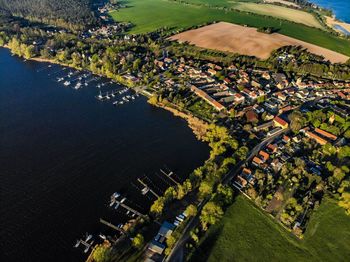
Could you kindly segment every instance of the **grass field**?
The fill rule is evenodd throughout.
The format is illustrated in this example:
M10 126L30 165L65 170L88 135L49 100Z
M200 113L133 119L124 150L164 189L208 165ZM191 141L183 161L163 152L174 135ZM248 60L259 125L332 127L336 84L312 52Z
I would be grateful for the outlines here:
M328 199L323 202L318 210L314 212L307 231L304 240L298 240L292 235L275 222L272 218L268 216L242 196L238 196L233 204L227 211L222 221L218 225L211 227L206 235L192 261L299 261L346 261L350 254L350 218L346 216L344 210L336 205L332 200Z
M239 10L250 12L262 15L265 15L279 18L303 24L309 26L319 28L323 28L323 27L312 14L304 11L298 10L271 4L267 4L245 3L238 3L233 6Z
M350 56L350 41L338 38L320 30L302 25L289 22L261 16L248 14L241 12L226 12L219 10L201 6L185 6L181 4L164 0L126 0L125 2L131 7L111 12L111 16L117 21L127 21L132 22L135 26L129 33L144 33L153 31L166 26L178 29L185 29L193 26L215 21L224 21L239 24L245 24L254 27L260 27L264 26L269 27L280 28L279 33L301 40L321 46L344 54Z

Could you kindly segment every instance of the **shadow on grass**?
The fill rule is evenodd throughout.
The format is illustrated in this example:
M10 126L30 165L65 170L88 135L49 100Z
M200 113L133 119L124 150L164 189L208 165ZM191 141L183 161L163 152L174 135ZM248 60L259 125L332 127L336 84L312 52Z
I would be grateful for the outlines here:
M219 225L221 226L215 226L215 228L211 228L211 230L207 232L206 236L203 237L205 238L203 241L193 254L190 259L189 261L192 262L203 261L207 261L208 257L210 254L215 244L223 229L223 225Z

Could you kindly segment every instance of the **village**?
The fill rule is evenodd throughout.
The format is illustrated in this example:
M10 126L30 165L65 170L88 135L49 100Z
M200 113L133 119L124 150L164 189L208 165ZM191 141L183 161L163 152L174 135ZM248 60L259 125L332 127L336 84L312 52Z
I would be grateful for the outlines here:
M208 123L213 123L228 130L229 134L238 141L239 148L243 153L235 160L237 170L229 174L228 185L246 196L297 236L302 237L313 209L317 208L326 189L336 192L342 185L341 180L350 169L339 167L333 158L341 158L338 153L347 150L346 141L350 136L346 126L349 122L350 108L346 101L350 101L350 82L346 80L318 77L287 72L279 68L268 69L248 63L234 61L230 64L210 61L172 51L161 47L174 45L171 41L162 38L162 34L158 32L145 35L123 35L132 25L128 23L110 23L107 12L115 7L102 6L97 9L105 23L81 33L77 39L71 40L67 31L54 28L45 28L50 44L46 44L42 36L28 37L29 43L34 46L32 57L40 55L75 68L79 70L86 69L99 76L106 76L121 84L133 88L149 98L149 102L161 107L165 105L188 114ZM176 230L182 232L193 216L187 210L193 204L199 205L206 202L196 200L182 203L170 220L154 221L157 227L151 241L140 244L144 256L150 261L161 261L171 252L170 239L176 242L172 236ZM294 55L283 50L277 50L274 59L280 64L292 62L298 63ZM100 100L109 101L109 94L114 95L115 91L104 89L102 94L99 86L99 93L95 96ZM57 34L68 38L53 43ZM144 238L137 235L129 238L133 242ZM151 192L152 187L145 185L146 193ZM161 198L160 193L166 194L166 190L156 194L157 199ZM133 221L137 224L140 218L147 215L141 215ZM124 229L122 233L123 239L127 235ZM89 45L82 41L92 41ZM74 40L81 46L76 47ZM70 49L65 42L71 45Z

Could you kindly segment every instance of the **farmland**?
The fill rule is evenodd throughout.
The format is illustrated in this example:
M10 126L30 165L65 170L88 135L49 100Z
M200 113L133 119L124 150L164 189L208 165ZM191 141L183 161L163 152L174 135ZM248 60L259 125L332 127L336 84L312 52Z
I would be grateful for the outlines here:
M238 196L233 204L227 211L224 217L220 223L210 228L201 244L197 252L192 259L194 261L202 261L201 259L208 257L208 261L316 261L341 261L346 257L350 257L350 246L346 244L350 242L350 221L342 208L338 207L334 201L326 198L319 208L314 214L310 221L304 240L298 240L255 206L242 196Z
M293 21L309 26L318 28L322 28L322 26L313 15L307 12L303 11L275 5L271 4L267 4L245 3L239 3L235 6L238 10L250 12L262 15L270 16L279 18L284 19L289 21Z
M221 22L196 29L191 30L172 36L170 39L182 42L188 42L203 48L225 51L251 56L255 56L262 59L267 59L270 55L272 51L281 47L291 45L298 46L302 46L306 48L311 52L324 57L334 63L343 63L347 61L349 57L321 47L314 45L279 34L267 34L259 32L253 28L245 27L224 22ZM219 38L222 41L218 41Z
M131 22L135 25L129 33L147 33L164 27L173 28L181 31L197 25L201 25L215 21L224 21L258 28L263 26L276 28L282 34L327 48L350 56L350 41L333 36L328 33L318 29L286 21L279 20L274 18L234 11L225 11L218 9L211 8L203 6L185 6L175 2L164 0L127 0L126 2L129 7L111 12L111 16L117 21L122 21Z

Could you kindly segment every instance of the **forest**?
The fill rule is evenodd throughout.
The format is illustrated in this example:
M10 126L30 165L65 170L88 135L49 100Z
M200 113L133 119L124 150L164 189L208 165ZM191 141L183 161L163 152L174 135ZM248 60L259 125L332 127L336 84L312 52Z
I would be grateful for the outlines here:
M102 0L95 1L93 0L62 0L58 1L46 0L0 0L0 13L6 13L33 21L41 22L71 29L79 29L85 26L94 24L97 20L92 10L93 4Z

